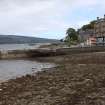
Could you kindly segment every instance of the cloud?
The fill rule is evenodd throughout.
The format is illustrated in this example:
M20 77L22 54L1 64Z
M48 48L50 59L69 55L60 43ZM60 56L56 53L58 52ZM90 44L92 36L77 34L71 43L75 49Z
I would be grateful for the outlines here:
M14 34L18 33L29 34L34 34L41 33L38 31L47 31L51 29L51 30L56 27L60 22L62 25L62 22L58 20L64 15L65 11L63 6L62 6L63 8L59 7L61 6L57 4L60 2L56 1L51 1L45 0L44 2L40 0L33 1L35 0L29 1L30 0L25 1L23 0L22 2L17 0L10 0L9 1L5 0L0 2L1 5L0 14L1 19L0 20L1 25L0 26L0 31L1 33ZM23 5L21 4L26 3Z
M89 12L94 11L94 10L97 6L101 5L101 7L105 7L104 6L102 2L101 4L99 0L86 0L88 1L82 0L0 0L0 33L5 34L17 34L29 36L30 35L40 37L56 38L57 33L58 34L62 34L63 35L59 35L58 38L63 37L65 33L65 30L69 27L73 27L77 28L81 26L83 23L87 23L87 18L82 15L81 17L78 11L78 14L77 12L78 10L82 10L86 9L86 12L83 14L86 14L88 10ZM102 1L105 3L105 0ZM80 17L81 18L76 18L76 17ZM47 32L47 36L46 34ZM49 37L48 35L49 33ZM67 18L68 17L70 18Z

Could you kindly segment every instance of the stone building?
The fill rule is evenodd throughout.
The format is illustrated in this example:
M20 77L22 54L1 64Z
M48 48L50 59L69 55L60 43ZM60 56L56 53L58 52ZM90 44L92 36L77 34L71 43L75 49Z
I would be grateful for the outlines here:
M79 40L82 42L86 42L86 40L89 44L91 42L92 45L94 42L94 46L95 44L98 45L105 45L105 14L103 18L100 18L98 16L96 21L95 19L94 28L95 29L88 29L84 31L85 30L80 29L79 32Z
M104 18L101 18L97 17L97 19L94 25L94 37L96 37L96 43L101 45L102 43L102 45L105 44L105 16L104 14Z
M93 29L89 29L85 30L85 31L81 29L80 31L79 29L79 40L82 42L88 41L86 40L93 36L94 32L94 30Z

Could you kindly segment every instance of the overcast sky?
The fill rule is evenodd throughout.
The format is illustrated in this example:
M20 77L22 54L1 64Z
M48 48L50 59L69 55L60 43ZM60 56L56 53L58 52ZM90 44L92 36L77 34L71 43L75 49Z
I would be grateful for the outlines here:
M92 20L96 19L97 16L102 17L105 13L105 0L0 0L0 34L7 34L31 36L47 38L53 38L55 39L60 38L58 39L65 37L65 32L68 27L78 28Z

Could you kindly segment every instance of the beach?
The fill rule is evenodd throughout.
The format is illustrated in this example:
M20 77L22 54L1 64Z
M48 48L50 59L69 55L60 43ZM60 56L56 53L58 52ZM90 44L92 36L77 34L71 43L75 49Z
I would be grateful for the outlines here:
M80 54L82 53L77 54L67 55L52 57L44 57L37 58L38 61L45 62L52 62L57 64L58 66L53 68L47 69L43 69L45 70L36 73L36 75L28 75L24 76L14 79L9 80L5 82L0 85L0 105L100 105L104 105L105 103L105 63L104 58L105 60L105 54L104 52L100 53L94 52L95 53L90 53Z

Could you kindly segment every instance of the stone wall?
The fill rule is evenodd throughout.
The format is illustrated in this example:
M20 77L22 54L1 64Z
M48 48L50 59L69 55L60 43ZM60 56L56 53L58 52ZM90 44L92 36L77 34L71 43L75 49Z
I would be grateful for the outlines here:
M16 50L4 52L1 51L0 54L0 58L3 59L18 58L23 58L38 57L43 57L52 56L63 55L72 54L81 53L96 52L104 52L105 50L105 46L93 46L95 47L91 47L79 48L66 48L52 49L42 49L28 50Z

